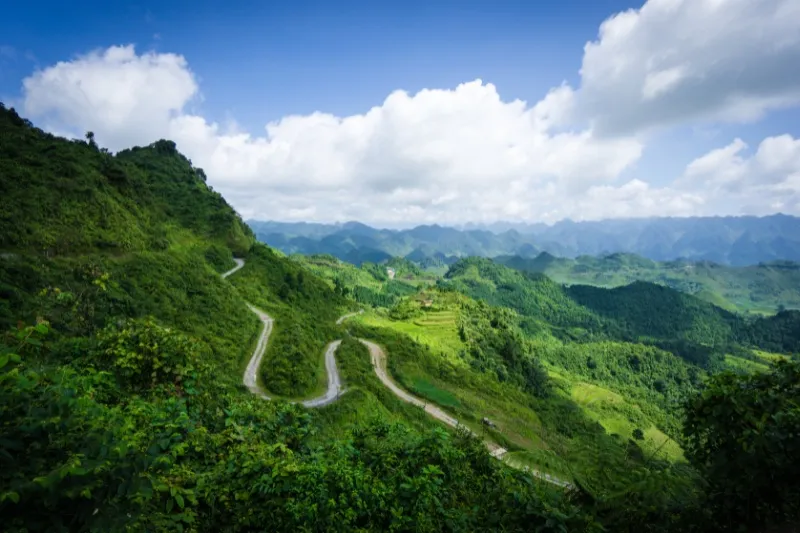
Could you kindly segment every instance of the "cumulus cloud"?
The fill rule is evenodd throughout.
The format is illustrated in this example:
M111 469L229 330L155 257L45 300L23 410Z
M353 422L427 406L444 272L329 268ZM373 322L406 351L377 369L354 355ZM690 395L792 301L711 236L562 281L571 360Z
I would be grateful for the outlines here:
M168 136L197 164L204 167L213 186L226 193L243 215L264 218L364 219L399 224L413 219L446 222L505 217L540 219L545 215L583 217L564 199L610 182L639 158L643 146L634 138L597 139L590 130L572 131L563 129L564 118L573 106L573 92L566 86L556 88L533 106L519 100L504 101L492 84L476 80L451 89L428 89L412 94L396 90L382 104L357 115L341 117L319 112L304 116L288 116L267 125L260 137L222 127L188 111L188 104L198 97L197 80L182 57L172 54L137 54L131 45L95 52L39 71L24 81L24 105L26 113L49 122L51 128L95 131L98 142L114 150Z
M650 0L637 10L629 10L612 16L601 25L598 38L585 46L581 72L581 86L577 92L581 118L593 124L597 133L617 135L639 133L650 128L694 120L749 121L759 118L768 110L800 103L800 38L800 3L795 0Z
M93 130L108 147L119 148L150 142L167 133L171 119L182 111L186 105L198 92L198 85L184 58L180 55L148 53L137 55L133 46L114 46L102 51L98 51L39 70L23 81L25 114L46 119L50 128L61 130Z
M762 215L777 212L800 214L800 140L787 135L764 138L751 156L746 153L748 145L740 139L736 139L727 146L712 151L692 161L675 185L683 190L691 190L710 200L707 208L715 213L736 214L744 213Z
M256 135L207 120L193 109L201 99L197 78L181 55L150 52L138 54L133 46L118 46L80 56L36 72L23 81L24 112L53 131L94 132L99 143L115 150L168 137L209 175L209 180L245 217L322 221L356 219L379 224L489 222L500 219L555 221L567 217L579 220L624 216L687 215L711 212L715 209L800 212L796 201L797 147L792 137L766 139L751 158L741 140L696 159L674 183L655 187L640 176L619 180L624 171L632 174L644 148L642 134L655 127L700 120L752 120L772 108L800 103L800 70L786 67L800 64L800 3L790 0L650 0L640 9L617 14L603 23L597 40L585 46L579 88L561 84L535 103L503 99L493 84L475 80L452 88L390 93L380 105L345 118L322 112L279 118Z

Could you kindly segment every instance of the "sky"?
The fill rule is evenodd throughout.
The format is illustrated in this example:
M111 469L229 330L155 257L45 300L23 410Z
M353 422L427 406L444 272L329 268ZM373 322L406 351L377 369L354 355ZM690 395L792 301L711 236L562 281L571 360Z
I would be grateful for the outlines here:
M115 151L168 138L208 176L208 180L246 219L329 222L355 220L379 226L402 227L423 223L547 222L628 217L800 213L800 3L796 0L619 0L509 1L440 0L395 2L298 0L294 2L86 2L18 2L6 7L0 22L0 99L45 130L71 138L92 130L99 145Z

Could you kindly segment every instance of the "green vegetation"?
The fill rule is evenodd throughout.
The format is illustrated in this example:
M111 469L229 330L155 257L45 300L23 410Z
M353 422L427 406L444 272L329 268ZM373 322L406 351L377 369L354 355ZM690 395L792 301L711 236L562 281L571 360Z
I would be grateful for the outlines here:
M521 271L545 274L556 282L571 285L589 285L607 288L621 287L639 280L663 285L697 297L727 310L771 314L782 308L800 309L800 263L788 261L775 261L735 267L707 261L688 261L680 260L659 262L631 254L618 253L602 256L582 255L574 259L556 257L545 252L534 258L508 256L496 257L495 261Z
M324 343L335 338L334 318L349 305L319 277L253 241L248 229L229 206L204 184L203 175L165 141L112 156L90 143L64 141L37 130L11 110L0 109L0 187L6 208L0 221L0 321L4 332L0 346L0 511L6 531L77 530L109 531L364 530L472 531L491 527L520 532L537 523L550 529L592 530L592 517L557 491L501 466L474 440L435 428L419 412L395 410L398 402L370 381L328 411L315 416L297 406L255 399L241 385L241 370L261 326L245 304L245 299L272 312L283 331L275 331L267 361L276 380L267 384L287 394L302 394L314 388ZM393 419L351 419L351 424L335 428L335 409L345 408L360 393L365 404L393 414ZM227 282L217 274L232 264L232 254L247 256L247 265ZM357 379L347 363L345 379Z
M725 373L714 377L705 391L691 401L685 422L686 450L691 461L704 475L709 485L706 495L709 514L723 521L722 528L733 531L743 527L762 527L796 522L800 513L800 488L797 483L800 467L796 459L800 453L800 441L797 437L800 426L800 363L780 362L773 371L743 377Z
M360 304L372 307L391 307L404 297L416 293L419 287L428 285L434 281L434 276L422 272L412 262L398 258L393 258L382 264L363 262L359 268L329 255L302 256L294 255L292 259L322 278L327 280L337 294L351 298ZM394 279L389 278L388 269L394 269Z
M483 259L460 260L435 287L430 273L401 258L352 266L326 256L288 258L257 242L232 208L205 184L205 175L165 140L112 155L87 142L56 139L0 105L0 193L8 207L0 216L0 506L4 531L631 531L728 531L732 524L783 524L798 519L796 456L798 367L794 360L800 338L797 311L751 320L656 286L636 285L614 291L562 287L541 275L523 274ZM312 395L324 385L323 350L328 341L343 339L336 357L346 389L335 403L314 411L283 401L266 402L245 390L240 377L262 326L245 302L263 309L276 319L259 378L268 393L292 399ZM479 438L438 424L421 409L399 400L373 373L369 354L356 338L369 338L387 350L388 370L400 386L448 411L471 430L506 447L505 464L490 457ZM570 492L523 471L527 467L574 483ZM336 317L366 305L372 308L338 327ZM226 280L218 275L233 266L233 256L247 259L244 267Z

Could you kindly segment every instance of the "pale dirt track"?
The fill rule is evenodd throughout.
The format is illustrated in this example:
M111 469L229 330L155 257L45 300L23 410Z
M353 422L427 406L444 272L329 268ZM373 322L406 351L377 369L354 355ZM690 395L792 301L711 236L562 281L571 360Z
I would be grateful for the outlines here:
M423 408L426 413L452 427L456 428L461 427L473 435L477 436L473 431L461 424L456 419L439 408L420 399L403 390L391 380L386 369L386 353L376 344L364 339L358 339L362 344L368 348L374 370L379 380L399 398L404 401ZM565 488L572 488L571 484L548 474L526 467L521 469L540 479ZM501 460L507 452L507 450L491 440L485 439L483 441L491 456Z
M473 431L463 425L456 419L435 405L428 403L405 391L393 382L386 369L386 353L376 344L364 339L358 340L369 349L372 365L379 380L401 400L420 407L431 416L454 428L461 427L475 436ZM252 393L264 399L271 399L257 384L257 373L264 355L273 326L273 319L266 313L248 303L248 308L259 317L263 325L257 344L243 376L243 383ZM341 379L336 366L335 352L342 341L338 340L327 345L325 353L325 363L328 380L327 391L321 396L299 402L306 407L313 408L325 406L338 399L342 390ZM571 484L545 473L524 466L523 470L538 478L562 487L571 488ZM508 450L489 440L483 440L492 457L502 460ZM242 259L234 259L236 267L222 274L222 278L226 278L241 269L246 262ZM363 312L363 310L344 315L337 320L336 324L342 324L345 320Z
M257 315L263 324L256 346L243 376L243 384L254 394L267 400L271 398L258 386L257 376L273 327L273 319L266 313L248 303L247 305L251 312ZM341 341L337 340L327 345L325 353L325 364L328 381L328 385L325 393L318 397L299 402L306 407L321 407L329 404L337 399L341 392L341 379L336 366L335 353ZM234 259L236 267L222 274L222 278L226 278L241 269L245 264L244 259ZM338 323L352 315L344 315Z

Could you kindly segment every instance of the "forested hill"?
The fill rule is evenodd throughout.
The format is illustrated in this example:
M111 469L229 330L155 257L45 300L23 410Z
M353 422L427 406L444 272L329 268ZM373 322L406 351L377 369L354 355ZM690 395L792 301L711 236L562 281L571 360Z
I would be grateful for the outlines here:
M69 141L41 132L10 109L0 108L0 413L0 513L3 531L427 531L528 530L533 525L555 530L598 531L589 513L556 491L533 484L528 476L513 473L489 456L479 441L446 433L415 410L403 410L388 392L355 387L334 409L318 415L288 402L264 402L242 387L242 372L264 325L246 307L249 301L276 319L258 381L274 397L307 397L326 382L321 359L325 345L343 334L334 324L339 314L356 307L310 271L257 242L230 206L207 186L202 174L166 140L113 155L97 147L89 135L86 141ZM345 365L369 368L369 355L352 344ZM233 266L232 254L246 258L246 265L228 280L218 274Z
M494 257L495 261L521 271L542 273L560 283L590 285L611 288L628 284L634 281L647 281L665 285L700 298L730 310L759 312L771 314L782 308L800 309L800 263L785 260L759 263L754 265L734 267L709 261L676 260L659 262L631 254L619 253L597 256L582 255L574 259L554 256L545 251L535 257L509 256Z
M800 327L800 311L784 311L773 317L748 319L687 294L656 284L639 282L613 289L608 289L579 285L563 287L542 274L521 272L483 258L466 258L452 265L445 276L449 286L495 305L510 307L528 319L528 329L549 328L559 337L576 340L601 337L633 341L653 342L663 347L669 347L690 358L697 355L687 355L687 345L712 347L724 352L736 345L745 345L789 354L800 350L796 333Z
M99 148L94 142L66 141L35 128L12 109L1 108L0 113L0 194L4 202L0 214L0 247L7 251L18 250L39 252L50 257L95 252L119 254L133 251L162 250L189 236L224 245L237 252L247 251L254 241L254 235L222 197L207 186L204 173L178 152L173 142L162 140L143 148L135 148L113 155Z

